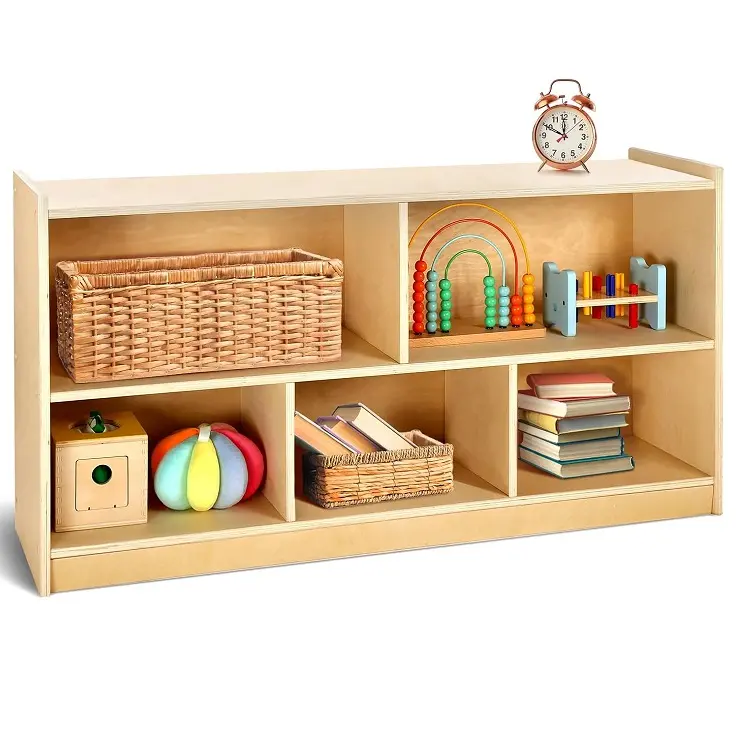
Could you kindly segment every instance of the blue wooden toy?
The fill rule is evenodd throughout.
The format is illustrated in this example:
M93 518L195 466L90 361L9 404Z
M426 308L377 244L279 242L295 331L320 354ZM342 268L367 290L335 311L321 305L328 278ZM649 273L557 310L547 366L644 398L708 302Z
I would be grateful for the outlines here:
M564 336L575 336L577 331L578 309L583 308L584 315L590 315L592 308L605 307L607 319L623 316L625 306L636 306L639 312L634 324L633 315L629 316L630 327L636 327L638 319L644 319L653 330L662 330L666 328L666 267L661 264L647 264L642 257L630 257L630 282L632 286L637 285L637 293L626 292L623 280L616 278L622 274L607 274L604 291L591 291L588 283L583 284L584 296L577 295L578 282L574 271L568 269L560 271L554 262L544 262L543 267L543 284L544 294L543 315L545 326L558 328Z

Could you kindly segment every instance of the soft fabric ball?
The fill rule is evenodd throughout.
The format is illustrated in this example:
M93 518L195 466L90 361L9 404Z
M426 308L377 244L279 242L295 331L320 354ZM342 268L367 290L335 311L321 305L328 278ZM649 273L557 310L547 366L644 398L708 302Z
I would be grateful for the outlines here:
M263 479L265 465L262 453L255 443L226 423L217 423L178 431L160 441L153 451L151 462L155 492L160 501L169 509L206 511L212 508L225 509L251 497L258 489Z

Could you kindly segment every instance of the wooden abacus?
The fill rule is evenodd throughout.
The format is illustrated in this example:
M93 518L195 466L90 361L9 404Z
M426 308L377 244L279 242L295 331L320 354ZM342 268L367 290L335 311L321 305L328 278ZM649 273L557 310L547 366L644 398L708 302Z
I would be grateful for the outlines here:
M602 307L607 318L628 317L628 327L637 328L642 317L653 330L663 330L666 326L666 266L659 264L648 265L642 257L630 257L630 285L625 289L625 273L608 274L604 277L595 275L590 271L583 272L582 294L578 294L578 281L573 270L560 271L554 262L543 263L544 307L544 324L549 327L557 327L564 336L576 336L579 311L593 319L602 319Z
M526 264L526 272L522 278L523 284L519 295L519 260L515 245L508 234L497 224L481 217L463 217L444 224L428 239L415 266L413 277L413 308L410 343L413 347L437 344L455 344L492 339L529 338L545 335L545 328L537 323L534 304L534 277L531 273L528 251L524 240L517 226L509 217L493 207L479 203L457 203L439 209L426 218L416 229L409 240L410 247L421 229L436 216L451 209L462 207L477 207L491 211L509 223L520 241ZM474 254L481 256L487 264L489 274L483 278L484 312L483 325L453 320L452 286L447 274L451 266L461 255ZM445 242L436 253L430 267L424 258L432 243L441 233L461 223L473 223L486 225L500 233L512 250L514 261L514 278L513 295L507 284L507 269L504 255L497 245L483 235L471 233L461 234ZM502 270L501 284L497 288L489 257L474 248L464 248L451 256L445 266L444 278L440 279L436 266L439 259L448 248L457 241L473 239L490 245L500 258ZM434 335L439 333L443 335L450 334L450 338Z

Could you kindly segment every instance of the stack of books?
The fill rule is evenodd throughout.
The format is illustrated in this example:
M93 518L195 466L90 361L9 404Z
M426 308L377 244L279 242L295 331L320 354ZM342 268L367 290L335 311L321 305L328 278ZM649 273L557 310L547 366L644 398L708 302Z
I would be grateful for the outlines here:
M583 477L631 470L635 467L633 458L626 453L621 429L627 425L627 418L631 405L629 396L615 394L613 381L600 373L550 373L529 375L527 381L528 389L518 393L520 442L519 459L559 478Z
M338 405L331 416L322 416L313 421L299 412L295 412L294 423L296 441L304 450L325 455L337 455L414 448L415 444L362 403Z

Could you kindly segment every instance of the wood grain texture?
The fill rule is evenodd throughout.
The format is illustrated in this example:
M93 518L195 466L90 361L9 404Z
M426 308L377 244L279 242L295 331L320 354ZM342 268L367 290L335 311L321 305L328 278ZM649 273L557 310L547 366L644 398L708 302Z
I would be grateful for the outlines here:
M39 594L49 595L51 485L49 335L47 268L48 264L48 235L47 200L39 188L21 175L14 173L14 269L15 437L15 527Z
M165 546L254 535L258 533L272 533L286 524L278 512L262 494L258 494L250 500L221 511L211 512L201 512L193 511L177 512L155 504L149 508L148 523L137 527L124 526L86 530L72 533L53 533L51 539L52 543L51 558L98 554L129 549L141 549L156 546Z
M549 497L557 500L579 498L610 491L644 492L650 494L659 490L697 486L708 487L713 495L713 478L684 462L636 437L627 436L624 449L635 459L635 468L630 471L590 477L562 479L541 471L531 465L518 461L518 497L529 498Z
M416 335L410 332L409 339L409 347L413 349L442 346L460 346L468 344L502 343L515 340L523 340L544 338L547 331L543 324L537 323L532 326L510 327L503 329L494 329L489 331L482 325L466 320L455 320L449 336L441 333Z
M277 384L250 388L243 388L241 392L241 422L243 431L262 446L266 463L266 478L262 491L270 503L286 521L294 521L294 454L293 419L295 404L293 384Z
M636 435L708 475L713 476L717 466L715 434L716 408L715 395L716 351L678 353L632 359L633 377L633 398L638 407L634 414L633 427Z
M634 196L634 246L647 248L655 253L664 253L679 266L679 275L668 287L668 305L670 301L670 292L676 292L676 298L672 301L674 313L670 319L685 327L711 337L715 340L715 372L713 380L715 412L713 428L715 465L713 471L715 479L714 514L722 513L722 425L723 403L722 377L723 319L723 238L722 223L723 201L723 169L716 166L638 149L630 148L629 157L639 162L662 168L673 169L713 182L715 188L705 194L703 201L679 201L674 195L667 208L672 211L667 215L653 213L663 204L659 200L643 200L646 196ZM650 226L646 223L653 220L655 224Z
M630 160L602 160L589 163L590 175L582 171L563 172L548 170L537 173L538 164L521 164L421 167L339 171L104 179L43 182L40 187L49 195L51 218L59 218L196 211L399 202L611 193L668 190L700 190L714 187L712 181Z
M446 440L454 445L454 459L508 496L515 497L515 491L512 470L515 466L515 451L510 439L509 426L511 419L511 395L510 368L497 367L453 371L445 373L445 398Z
M337 405L360 402L365 404L399 431L418 429L425 434L442 441L445 437L444 400L444 372L429 372L425 373L307 383L301 383L296 386L296 409L313 420L319 416L330 415Z
M512 537L709 514L711 510L711 486L671 490L611 495L538 504L517 505L456 513L348 525L331 525L279 535L273 534L93 555L83 555L52 560L52 590L56 592L118 584L310 561Z
M55 356L51 373L52 402L64 402L148 394L201 391L288 382L307 382L478 367L564 360L593 359L602 357L638 355L662 352L713 349L714 341L671 324L665 331L655 331L643 326L633 330L627 328L627 318L592 322L584 320L579 324L576 338L566 338L552 330L542 339L456 346L430 347L410 351L410 364L398 364L378 350L348 330L343 331L342 359L338 362L286 367L263 368L249 371L230 371L144 379L140 381L87 384L75 384L67 376Z
M216 391L210 391L197 398L192 394L180 392L167 393L155 395L140 395L98 400L94 403L71 402L52 405L52 414L57 419L76 421L86 417L90 409L95 408L106 418L108 414L124 411L130 411L134 414L148 435L150 451L159 440L177 430L192 426L197 426L205 422L227 422L239 428L241 419L240 399L241 389L224 389Z
M509 216L517 225L526 242L530 258L530 271L535 277L535 303L538 320L542 317L542 263L554 260L560 269L573 269L581 277L587 269L599 274L627 271L632 248L632 197L628 195L587 195L583 196L521 198L506 200L484 200L480 201ZM484 317L483 277L487 275L487 265L479 255L465 255L450 268L450 275L454 317L461 319L483 321ZM459 207L442 213L423 227L413 241L409 253L409 267L411 272L427 241L442 226L457 218L472 217L484 218L504 229L516 248L519 260L519 295L522 275L527 272L521 244L510 225L494 213L481 208ZM512 249L500 233L487 225L463 223L445 230L431 245L425 257L430 266L439 249L449 240L462 234L473 233L483 236L495 243L503 253L507 269L507 284L514 293L514 265ZM436 269L442 275L449 257L461 249L472 248L485 253L491 262L494 277L499 285L501 280L501 268L496 251L488 244L475 240L463 239L448 247L438 261ZM441 202L409 204L409 237L427 216L451 203Z
M406 204L376 204L347 206L343 208L343 229L345 258L344 289L345 301L344 325L358 335L397 362L407 362L408 356L403 319L407 314L406 259L404 251Z

